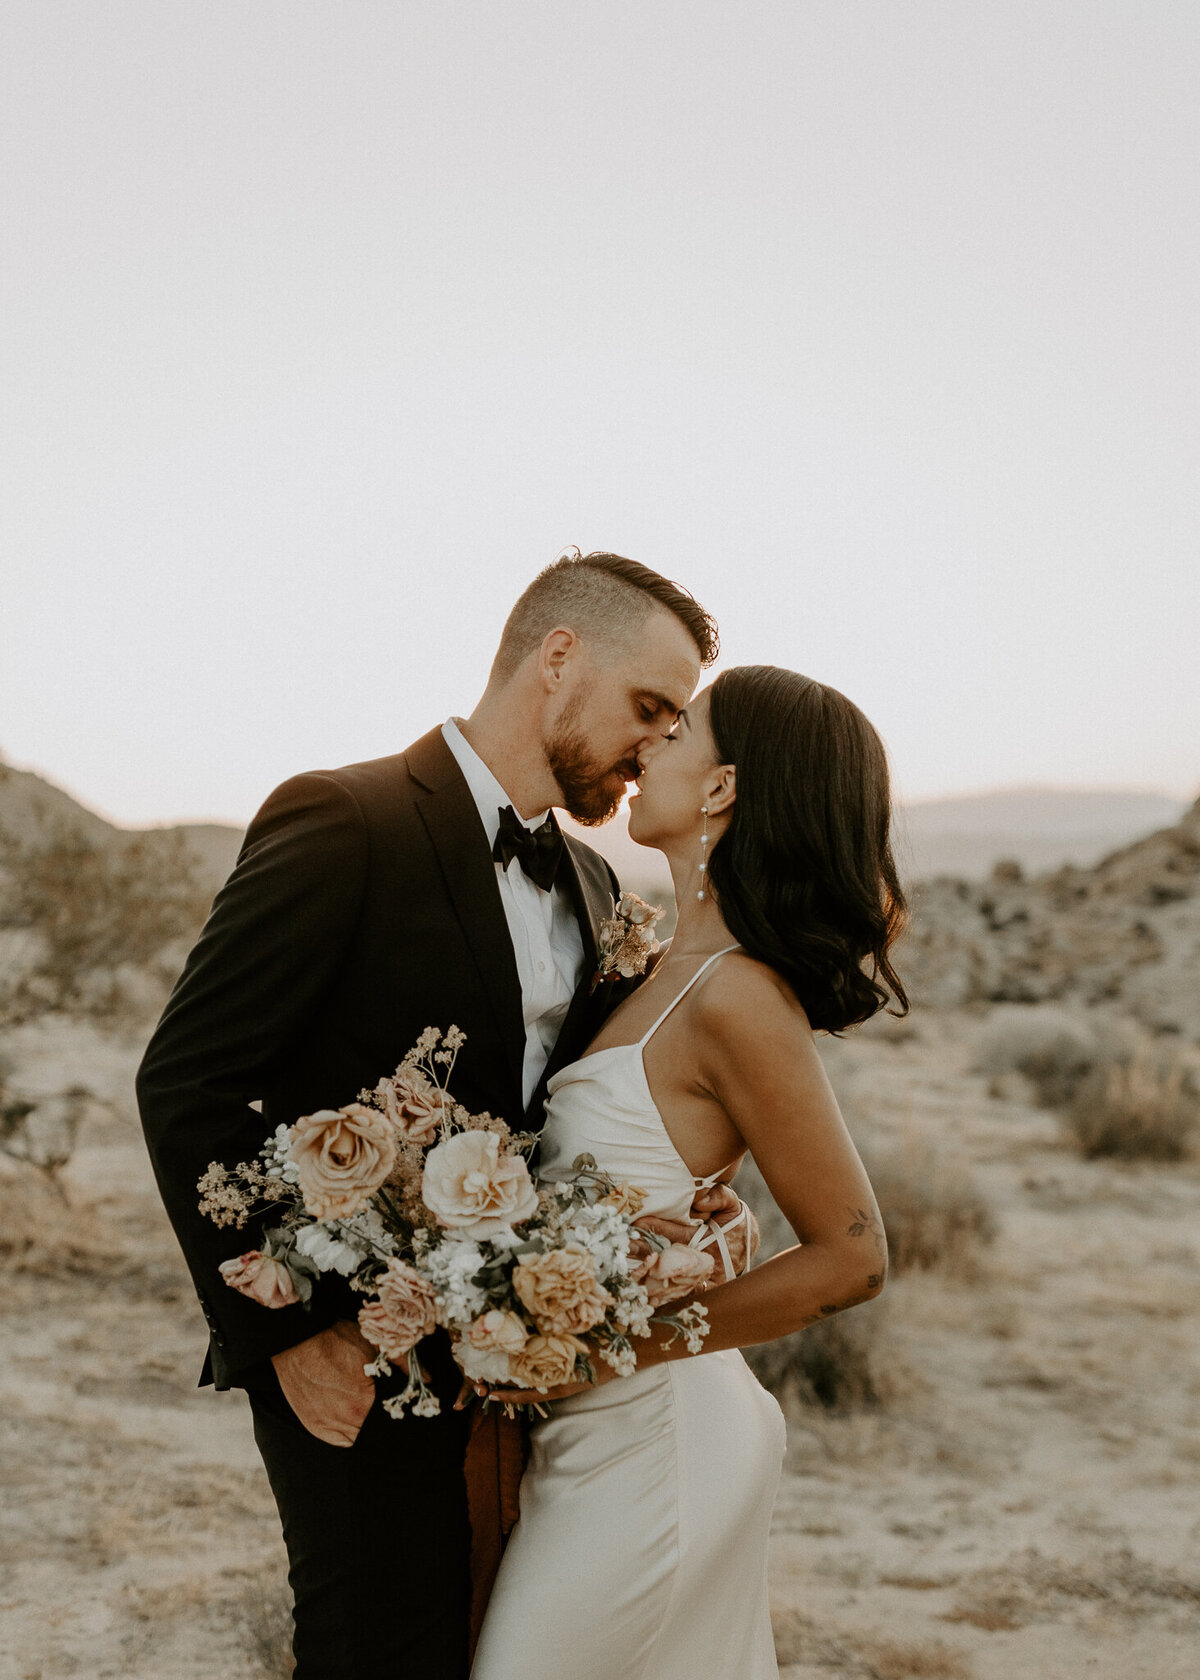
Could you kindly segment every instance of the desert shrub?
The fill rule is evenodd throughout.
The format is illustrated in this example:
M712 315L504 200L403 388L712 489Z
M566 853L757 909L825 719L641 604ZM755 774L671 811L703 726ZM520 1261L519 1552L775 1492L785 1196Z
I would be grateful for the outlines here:
M1124 1160L1180 1161L1191 1154L1200 1117L1200 1098L1193 1070L1177 1052L1159 1050L1148 1044L1130 1053L1119 1054L1096 1066L1081 1084L1063 1114L1063 1126L1085 1159L1108 1157Z
M890 1269L894 1272L938 1268L971 1269L980 1248L995 1237L995 1221L962 1159L947 1153L928 1140L907 1136L894 1145L864 1149L865 1160L887 1232Z
M203 920L209 901L194 879L193 860L181 835L142 833L117 844L100 844L65 824L29 839L0 829L0 930L24 936L26 952L19 964L12 963L0 991L0 1025L13 1025L48 1012L62 1011L97 1016L115 1014L122 1002L116 969L149 965L171 941L196 933Z
M878 1319L876 1302L870 1302L824 1320L790 1336L745 1350L745 1357L761 1383L782 1401L840 1412L870 1408L883 1403L886 1389L878 1369L876 1348Z
M115 1253L88 1207L69 1207L58 1182L24 1161L0 1161L0 1269L40 1276L88 1276L113 1262Z
M1064 1009L1016 1004L995 1009L975 1042L974 1070L992 1076L1019 1071L1031 1081L1039 1104L1055 1108L1070 1100L1096 1063L1100 1050L1095 1036L1087 1024Z

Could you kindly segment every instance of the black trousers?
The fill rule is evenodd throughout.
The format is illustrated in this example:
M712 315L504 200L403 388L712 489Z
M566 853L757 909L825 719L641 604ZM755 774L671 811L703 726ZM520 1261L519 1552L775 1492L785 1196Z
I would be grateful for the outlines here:
M439 1417L391 1419L378 1396L353 1447L334 1447L315 1438L294 1418L269 1364L249 1391L256 1439L281 1517L294 1602L295 1680L467 1680L468 1666L470 1536L463 1468L468 1426L466 1416L450 1409L459 1382L453 1370L433 1374L443 1411Z

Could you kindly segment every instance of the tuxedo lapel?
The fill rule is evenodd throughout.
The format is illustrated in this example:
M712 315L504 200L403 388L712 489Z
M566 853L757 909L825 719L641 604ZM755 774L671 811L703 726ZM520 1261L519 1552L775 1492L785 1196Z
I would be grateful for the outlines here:
M600 924L613 915L615 906L612 884L606 868L599 856L564 834L564 856L561 877L572 900L584 940L585 976L589 983L598 963Z
M510 1072L519 1100L522 1089L525 1034L519 977L511 937L497 885L495 867L473 797L440 731L435 729L405 753L411 774L428 790L415 804L434 848L450 896L500 1028Z

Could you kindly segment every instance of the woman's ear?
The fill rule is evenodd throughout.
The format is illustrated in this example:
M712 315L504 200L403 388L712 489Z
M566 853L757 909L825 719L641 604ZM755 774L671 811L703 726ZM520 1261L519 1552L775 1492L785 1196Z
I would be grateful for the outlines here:
M711 774L705 786L705 802L710 816L719 815L731 809L736 799L736 769L732 764L716 767Z

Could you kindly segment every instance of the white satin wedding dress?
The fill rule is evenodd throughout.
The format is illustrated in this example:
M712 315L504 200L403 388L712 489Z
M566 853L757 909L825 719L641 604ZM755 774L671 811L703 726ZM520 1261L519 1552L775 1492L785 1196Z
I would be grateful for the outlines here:
M470 1680L776 1680L777 1672L768 1608L767 1561L769 1526L786 1441L782 1412L735 1350L676 1359L555 1404L548 1419L536 1425L520 1495L520 1517L503 1558ZM550 1082L539 1174L549 1178L588 1152L606 1172L649 1192L643 1212L686 1221L696 1190L715 1181L694 1177L672 1144L649 1091L642 1053L655 1030L723 951L706 961L639 1042L596 1051L559 1071Z

